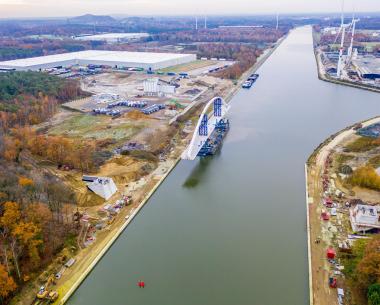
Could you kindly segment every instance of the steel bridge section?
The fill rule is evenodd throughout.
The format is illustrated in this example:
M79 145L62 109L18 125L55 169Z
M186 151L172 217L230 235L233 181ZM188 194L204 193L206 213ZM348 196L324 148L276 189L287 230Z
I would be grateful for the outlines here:
M214 130L218 122L225 117L231 107L220 97L215 97L208 102L205 107L199 119L191 140L190 143L183 153L182 152L181 158L185 160L194 160L197 156L202 147L210 136ZM208 111L212 105L212 111Z

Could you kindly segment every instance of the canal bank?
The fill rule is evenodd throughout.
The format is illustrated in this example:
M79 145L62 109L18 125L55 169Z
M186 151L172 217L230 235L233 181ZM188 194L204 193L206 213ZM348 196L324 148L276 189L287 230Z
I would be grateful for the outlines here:
M217 305L244 304L277 305L280 297L283 305L303 305L309 302L308 283L307 242L304 163L314 148L329 134L362 119L375 116L378 108L377 96L372 93L322 82L316 77L311 35L311 27L294 30L258 71L261 76L252 89L239 91L232 100L235 106L231 109L230 118L233 125L226 139L220 154L211 159L193 162L181 161L153 195L137 217L122 234L69 300L67 304L156 304L161 305L180 304L185 305L202 304ZM137 289L136 282L143 278L147 285L144 290Z

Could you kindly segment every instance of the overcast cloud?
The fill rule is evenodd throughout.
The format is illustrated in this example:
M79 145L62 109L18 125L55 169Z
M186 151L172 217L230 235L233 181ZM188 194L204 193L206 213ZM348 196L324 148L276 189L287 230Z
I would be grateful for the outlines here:
M262 14L279 12L284 13L325 12L335 12L339 10L341 0L59 0L0 0L0 18L25 17L39 17L73 16L87 13L98 14L155 15L177 15L190 14L194 15L213 14ZM347 11L351 11L355 5L355 11L376 12L380 12L380 0L346 0Z

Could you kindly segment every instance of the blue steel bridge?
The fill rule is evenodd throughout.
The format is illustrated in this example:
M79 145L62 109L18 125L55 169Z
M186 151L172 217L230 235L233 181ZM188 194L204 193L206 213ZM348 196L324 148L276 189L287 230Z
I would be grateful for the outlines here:
M187 160L194 160L198 155L204 145L207 144L208 140L215 129L220 123L224 122L224 119L230 108L230 106L220 97L215 97L208 102L203 111L199 119L192 138L189 145L183 153L181 158Z

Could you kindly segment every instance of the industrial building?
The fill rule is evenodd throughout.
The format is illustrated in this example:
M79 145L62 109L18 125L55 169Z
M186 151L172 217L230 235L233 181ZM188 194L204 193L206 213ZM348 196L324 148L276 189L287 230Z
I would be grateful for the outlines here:
M350 209L350 220L353 232L366 232L375 229L380 230L380 208L377 206L372 206L359 204L354 207Z
M364 79L369 79L371 80L380 79L380 58L375 57L375 56L368 55L366 56L361 56L353 61L353 64L356 68L360 77Z
M0 62L0 69L10 69L22 71L43 71L41 70L62 67L69 67L77 65L100 65L109 66L115 68L141 68L147 70L156 70L165 68L176 65L188 63L196 60L196 54L190 54L162 53L140 52L114 51L87 50L87 51L74 52L61 54L44 56Z
M167 94L174 94L176 89L175 86L170 85L160 82L158 78L152 78L144 81L143 85L144 89L144 95L151 96L164 96Z
M74 37L74 39L84 41L103 41L107 43L113 44L114 43L120 43L138 40L144 38L151 36L147 33L105 33L107 34L87 35L86 35Z

